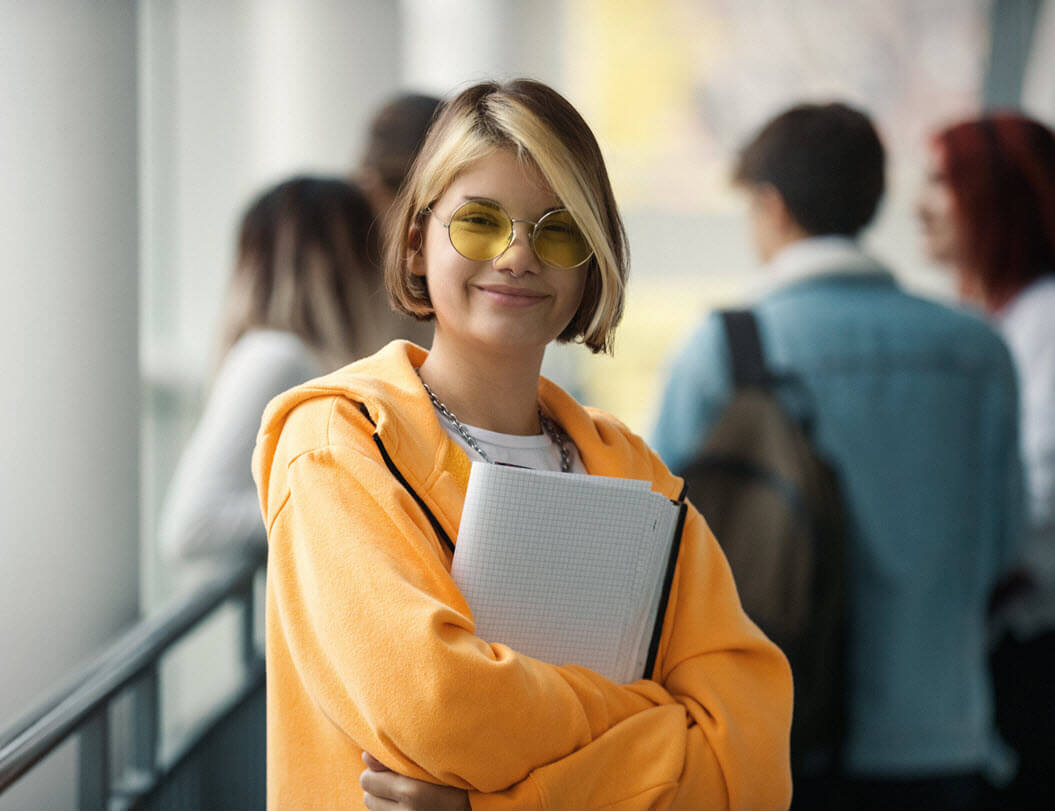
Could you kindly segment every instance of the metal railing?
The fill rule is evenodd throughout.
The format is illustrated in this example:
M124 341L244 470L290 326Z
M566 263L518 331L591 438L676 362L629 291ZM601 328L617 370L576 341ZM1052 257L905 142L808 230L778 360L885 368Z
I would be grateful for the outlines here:
M235 714L245 715L246 701L252 697L262 723L264 665L255 641L254 581L265 560L262 553L254 558L231 563L191 592L176 599L137 624L64 679L47 696L0 733L0 793L7 789L72 735L80 738L79 806L86 809L114 809L145 808L202 742L207 741L218 725ZM242 679L233 697L219 710L199 724L162 759L159 755L160 731L160 695L159 662L163 655L221 607L236 602L241 612ZM132 711L128 761L116 773L110 762L111 705L123 696L130 695ZM200 799L194 806L207 808Z

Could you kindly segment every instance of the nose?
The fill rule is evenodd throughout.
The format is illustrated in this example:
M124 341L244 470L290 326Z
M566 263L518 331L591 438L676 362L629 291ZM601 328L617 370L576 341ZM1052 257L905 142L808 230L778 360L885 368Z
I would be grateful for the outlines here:
M492 261L496 270L505 271L515 278L520 278L529 272L538 273L541 269L541 265L531 243L531 236L535 225L531 221L513 220L513 236L511 242L503 252Z

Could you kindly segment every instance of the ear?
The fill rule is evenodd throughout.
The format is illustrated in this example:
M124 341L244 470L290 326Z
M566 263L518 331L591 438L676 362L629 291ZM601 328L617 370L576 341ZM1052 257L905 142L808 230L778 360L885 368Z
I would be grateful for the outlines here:
M767 183L758 187L756 191L759 209L774 231L782 240L798 240L809 236L791 212L783 196L777 188Z
M414 275L424 277L426 273L426 269L424 253L424 233L419 222L413 222L408 229L406 259L408 270Z
M751 196L752 207L758 217L771 226L783 227L790 217L785 201L779 191L772 184L764 183L756 186L752 189Z
M789 215L783 197L775 187L770 184L762 183L748 186L751 234L753 243L759 257L764 263L768 262L786 242L785 229Z

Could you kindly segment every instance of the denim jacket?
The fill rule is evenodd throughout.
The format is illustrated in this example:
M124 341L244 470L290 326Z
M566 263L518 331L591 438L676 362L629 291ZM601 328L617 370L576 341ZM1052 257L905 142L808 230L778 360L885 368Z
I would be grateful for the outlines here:
M813 441L839 473L850 526L848 553L850 715L846 767L856 775L922 776L982 769L994 752L991 691L987 671L985 616L988 596L995 579L1017 554L1023 518L1022 472L1019 453L1015 372L1005 344L981 319L904 292L888 272L872 262L872 267L802 276L763 297L755 306L768 362L776 372L795 375L808 396L781 391L786 408L810 419ZM718 316L705 319L672 364L652 445L675 473L682 469L716 421L731 391L727 344Z

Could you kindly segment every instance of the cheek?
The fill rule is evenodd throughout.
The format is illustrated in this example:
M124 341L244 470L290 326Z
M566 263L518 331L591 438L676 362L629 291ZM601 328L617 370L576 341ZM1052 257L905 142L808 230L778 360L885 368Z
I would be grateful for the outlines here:
M421 270L422 275L429 276L429 266L434 263L443 256L443 246L440 240L441 236L430 229L425 235L419 252L420 260L419 267Z
M919 202L919 213L924 226L924 235L928 252L934 260L943 263L955 263L960 253L960 228L956 217L954 200L947 190L939 188L929 190Z
M948 195L943 191L939 189L935 189L928 195L927 202L927 209L931 217L935 220L944 225L948 220L951 210L951 202Z
M928 196L931 216L941 224L944 229L953 227L955 204L954 197L951 190L943 183L932 188Z
M586 282L586 271L577 271L574 278L567 280L567 293L564 298L567 303L567 313L569 320L578 310L581 304L583 298Z
M956 250L959 240L959 229L955 218L951 201L945 200L940 200L935 203L933 218L935 234L942 249L951 259Z
M930 188L923 191L920 196L917 203L918 212L930 231L944 231L947 227L950 213L948 204L943 193L939 189Z
M433 267L426 276L431 301L438 318L449 317L463 310L466 293L456 277L449 273L440 273Z

